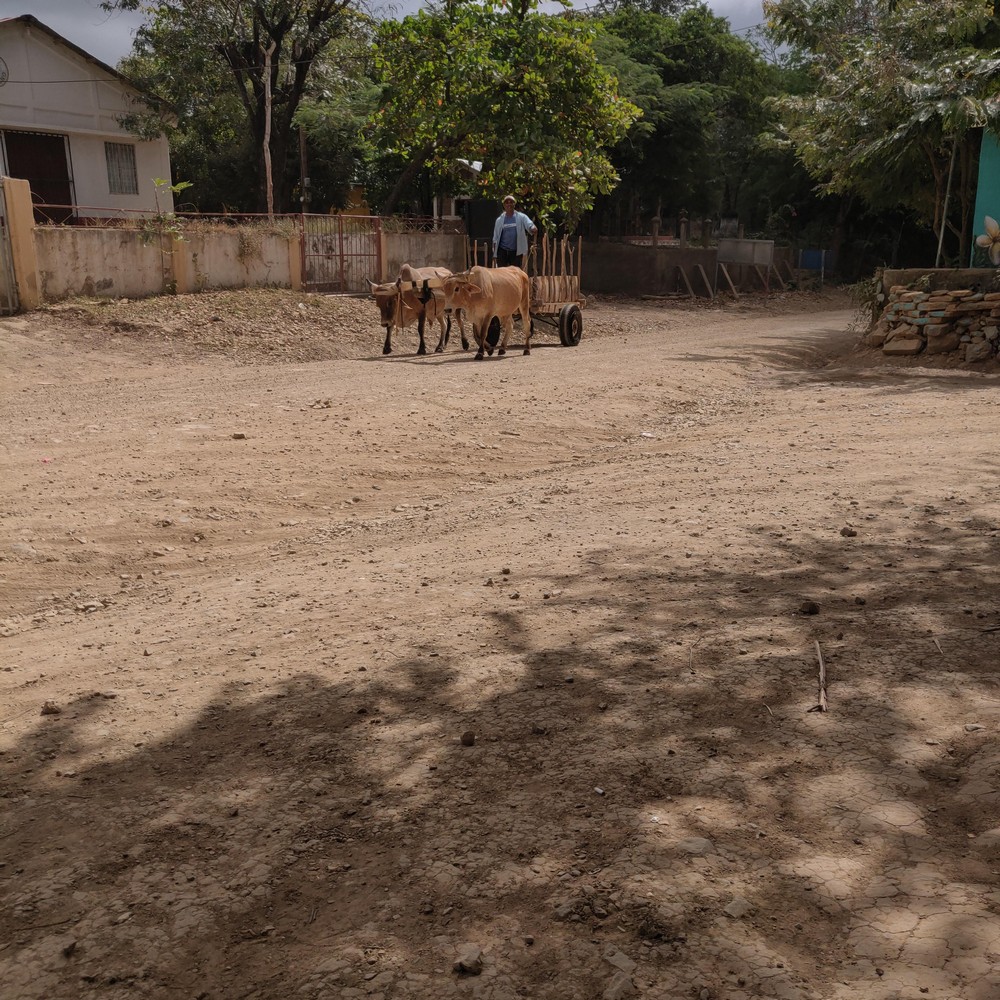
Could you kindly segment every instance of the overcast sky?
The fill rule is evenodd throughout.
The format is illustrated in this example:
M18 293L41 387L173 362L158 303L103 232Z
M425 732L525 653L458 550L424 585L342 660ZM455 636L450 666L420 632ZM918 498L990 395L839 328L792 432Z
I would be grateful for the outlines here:
M100 9L100 0L0 0L0 18L31 14L64 37L108 65L114 66L130 50L133 32L142 19L140 14L125 14L107 15ZM760 0L709 0L708 5L717 15L728 18L734 31L756 25L763 21ZM405 1L399 7L416 9L419 4L414 0Z

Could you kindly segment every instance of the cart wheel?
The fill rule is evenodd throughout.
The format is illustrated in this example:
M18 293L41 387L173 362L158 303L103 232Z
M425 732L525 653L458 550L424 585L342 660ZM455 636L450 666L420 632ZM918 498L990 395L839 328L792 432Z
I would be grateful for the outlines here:
M583 325L581 309L578 304L567 304L561 310L558 319L558 327L560 339L563 346L574 347L579 344L582 334Z

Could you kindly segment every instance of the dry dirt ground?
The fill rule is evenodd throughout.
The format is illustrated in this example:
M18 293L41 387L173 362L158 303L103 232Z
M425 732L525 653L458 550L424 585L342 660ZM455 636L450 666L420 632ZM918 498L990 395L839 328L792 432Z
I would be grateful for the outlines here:
M859 346L844 299L803 294L709 308L625 300L589 303L581 346L565 350L549 335L533 353L476 363L458 350L416 359L412 335L387 359L371 301L262 292L62 308L0 321L0 992L4 1000L77 998L614 1000L632 995L667 1000L993 1000L1000 995L1000 752L997 371L887 362ZM825 664L830 711L819 713L819 656Z

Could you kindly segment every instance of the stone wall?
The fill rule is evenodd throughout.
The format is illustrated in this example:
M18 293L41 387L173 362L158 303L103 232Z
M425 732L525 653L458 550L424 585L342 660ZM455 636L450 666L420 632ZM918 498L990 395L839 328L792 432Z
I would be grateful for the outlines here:
M955 354L964 362L984 361L996 357L1000 339L1000 290L993 290L996 272L989 270L972 271L935 271L910 274L905 272L885 272L878 296L881 312L866 338L867 343L891 356L911 356L919 354ZM910 278L905 283L885 284L894 278ZM961 279L971 277L964 287L957 287Z

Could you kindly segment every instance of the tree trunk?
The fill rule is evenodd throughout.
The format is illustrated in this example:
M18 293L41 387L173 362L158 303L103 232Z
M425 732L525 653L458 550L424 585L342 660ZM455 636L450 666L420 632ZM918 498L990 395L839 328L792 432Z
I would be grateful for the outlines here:
M265 190L268 219L273 222L274 214L274 198L272 165L270 144L271 136L272 101L271 84L271 59L276 46L276 41L272 40L265 51L264 58L264 123L263 152L265 179Z
M394 212L405 190L418 174L433 153L434 149L433 145L429 143L414 155L410 162L400 175L381 208L382 214L388 215Z

